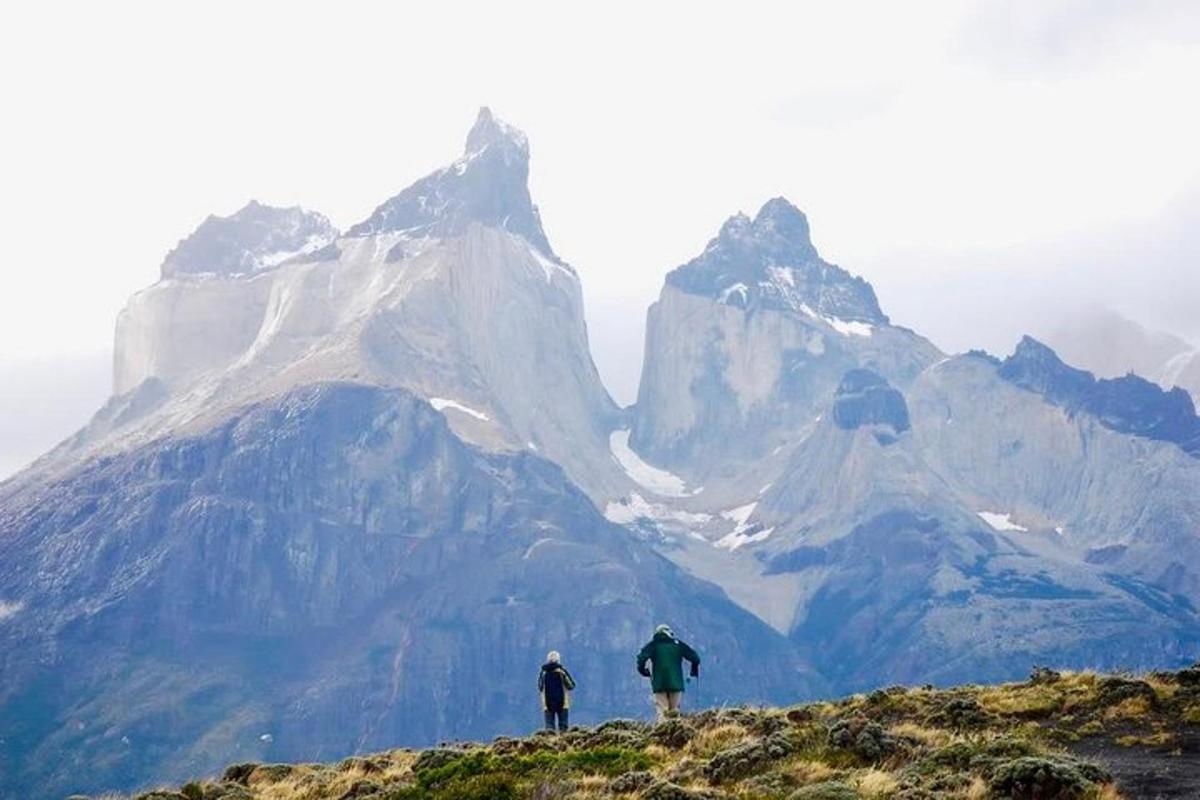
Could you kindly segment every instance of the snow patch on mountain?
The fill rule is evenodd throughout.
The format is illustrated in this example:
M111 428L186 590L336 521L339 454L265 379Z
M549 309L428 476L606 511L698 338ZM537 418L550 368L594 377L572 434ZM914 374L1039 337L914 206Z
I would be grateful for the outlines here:
M604 516L611 522L622 525L628 525L643 521L649 521L655 523L665 523L670 527L682 526L695 538L703 540L702 536L690 529L707 525L712 519L712 515L702 512L689 512L677 509L665 504L648 501L637 492L633 492L626 498L616 501L611 501L606 505Z
M745 545L763 541L770 537L774 530L774 527L767 527L752 533L735 530L714 543L715 547L734 551Z
M853 336L870 337L874 330L872 324L854 320L848 320L821 314L802 302L799 307L801 311L809 316L823 321L843 336Z
M570 279L574 280L578 280L576 274L570 269L553 259L548 257L540 251L535 246L529 248L529 252L533 260L541 269L547 282L551 282L553 275L557 273L564 275Z
M612 456L634 482L655 494L666 497L686 497L697 493L688 491L684 480L671 472L653 466L645 462L629 445L630 429L617 429L610 434L609 441Z
M739 295L742 305L746 304L747 298L748 288L744 283L738 282L728 287L722 291L719 297L719 301L728 305L731 297L735 293Z
M763 541L771 535L773 528L765 528L757 530L749 523L749 519L757 507L757 501L722 512L720 516L735 523L734 529L729 533L714 543L716 547L733 551L747 544Z
M444 398L434 397L429 400L430 404L438 411L444 411L447 407L471 416L482 421L490 421L490 417L485 413L472 408L454 400Z
M1010 513L1002 512L978 511L977 515L986 522L994 529L998 531L1017 531L1024 532L1029 529L1012 521Z

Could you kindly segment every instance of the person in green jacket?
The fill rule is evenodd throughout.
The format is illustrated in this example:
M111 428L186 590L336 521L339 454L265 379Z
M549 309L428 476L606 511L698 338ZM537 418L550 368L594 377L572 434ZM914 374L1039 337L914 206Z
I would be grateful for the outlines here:
M684 659L690 663L690 675L695 678L699 676L700 657L692 647L675 637L669 625L658 625L651 641L642 648L637 657L637 670L643 677L650 677L653 696L660 720L677 713L685 687L682 665Z

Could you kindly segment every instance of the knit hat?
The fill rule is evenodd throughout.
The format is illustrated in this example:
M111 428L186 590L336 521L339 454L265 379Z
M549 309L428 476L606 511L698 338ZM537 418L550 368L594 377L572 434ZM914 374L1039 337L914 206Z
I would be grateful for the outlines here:
M559 652L553 650L548 653L547 658L547 662L557 664L561 662L561 657Z
M672 630L669 625L665 624L661 624L656 627L655 632L656 634L663 633L669 636L673 637L674 635Z

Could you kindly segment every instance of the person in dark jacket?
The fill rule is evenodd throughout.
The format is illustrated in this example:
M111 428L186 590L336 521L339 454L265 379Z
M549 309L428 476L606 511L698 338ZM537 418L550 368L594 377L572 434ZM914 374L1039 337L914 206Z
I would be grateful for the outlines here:
M637 656L637 669L640 675L651 678L651 687L660 720L677 713L685 690L682 662L686 659L690 664L690 675L695 678L699 676L700 657L693 648L675 637L669 626L664 624L657 627L651 641L644 646Z
M568 727L570 693L576 686L574 679L561 662L560 654L556 651L550 651L547 656L547 661L541 668L538 680L538 689L542 698L545 728L554 731L556 722L558 731L565 731Z

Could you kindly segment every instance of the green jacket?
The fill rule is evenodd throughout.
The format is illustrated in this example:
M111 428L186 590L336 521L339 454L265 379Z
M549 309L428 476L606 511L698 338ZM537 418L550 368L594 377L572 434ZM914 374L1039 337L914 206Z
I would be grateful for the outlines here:
M637 656L637 669L640 674L651 677L652 692L685 692L685 684L681 661L686 660L691 663L691 674L697 677L700 660L698 654L687 644L664 633L656 633L651 641L644 646ZM646 669L647 661L651 666L651 670Z

